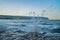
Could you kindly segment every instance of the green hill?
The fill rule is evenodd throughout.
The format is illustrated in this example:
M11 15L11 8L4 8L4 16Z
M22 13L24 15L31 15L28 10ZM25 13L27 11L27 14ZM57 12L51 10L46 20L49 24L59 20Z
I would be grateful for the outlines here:
M32 19L33 17L34 16L16 16L4 15L0 15L0 19ZM48 21L48 18L46 17L35 17L37 19L47 19Z
M31 17L25 16L16 16L4 15L0 15L0 19L31 19Z
M28 20L33 18L33 16L17 16L5 15L0 15L0 19L21 19L19 20L24 19L22 20L28 19ZM46 17L36 17L34 18L43 19L47 19L48 21L48 18ZM49 20L55 22L59 22L60 24L60 20Z

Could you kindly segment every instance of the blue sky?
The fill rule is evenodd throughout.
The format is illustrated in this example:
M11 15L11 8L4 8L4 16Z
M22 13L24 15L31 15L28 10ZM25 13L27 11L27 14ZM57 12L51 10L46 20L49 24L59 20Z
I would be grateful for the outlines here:
M41 16L43 12L44 15L42 16L47 17L51 19L60 19L60 0L0 0L0 15L13 15L24 16L22 15L26 16L33 15L29 13L34 12L35 12L37 17L37 15ZM42 11L46 10L45 11L45 12Z

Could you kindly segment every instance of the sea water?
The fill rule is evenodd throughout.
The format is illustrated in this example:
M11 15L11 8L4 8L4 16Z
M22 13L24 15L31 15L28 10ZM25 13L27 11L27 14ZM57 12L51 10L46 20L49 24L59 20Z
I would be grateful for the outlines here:
M19 29L23 31L30 32L28 31L32 32L36 29L33 28L35 28L33 22L30 22L30 20L1 20L0 18L0 27L3 26L5 29L5 26L8 30L11 29L15 29L15 28ZM41 32L47 31L48 33L48 30L60 27L60 25L55 25L57 24L53 25L47 25L37 24L37 27L40 27L38 28L40 32ZM1 30L2 29L0 29L0 30Z
M17 40L21 40L20 37L22 35L28 34L28 33L36 31L35 30L35 25L33 23L33 19L32 21L28 20L4 20L0 19L0 33L1 37L0 35L0 40L12 40L12 39ZM46 32L46 35L53 35L51 31L52 30L56 28L60 28L60 25L56 24L58 25L55 24L51 24L53 25L48 24L46 25L47 24L44 25L40 23L39 25L39 21L38 23L37 21L38 33L42 33ZM30 39L33 40L33 39L34 38ZM20 35L20 36L19 37L19 35ZM16 39L14 39L14 38L15 38ZM23 37L23 39L24 39L24 38Z

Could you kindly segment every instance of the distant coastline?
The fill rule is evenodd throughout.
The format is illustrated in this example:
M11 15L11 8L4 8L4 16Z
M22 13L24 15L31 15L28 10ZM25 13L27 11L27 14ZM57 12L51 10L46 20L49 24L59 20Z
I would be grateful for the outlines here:
M6 15L0 15L0 19L32 19L33 17L34 16L18 16ZM49 19L46 17L34 17L40 19L41 18Z
M21 19L19 20L24 19L31 19L31 17L25 16L17 16L5 15L0 15L0 19Z
M0 19L13 19L11 20L17 19L15 20L19 19L17 20L21 19L19 20L25 20L26 19L30 20L33 16L17 16L5 15L0 15ZM52 20L49 21L53 21L60 22L60 20L56 19ZM44 17L36 17L34 18L39 18L39 19ZM48 19L47 17L46 19Z

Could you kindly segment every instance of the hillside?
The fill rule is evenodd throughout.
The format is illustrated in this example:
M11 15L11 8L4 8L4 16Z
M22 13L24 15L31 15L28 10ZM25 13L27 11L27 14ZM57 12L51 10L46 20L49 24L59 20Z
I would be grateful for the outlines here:
M4 15L0 15L0 19L31 19L31 17L25 16L16 16Z
M34 16L16 16L4 15L0 15L0 19L32 19L33 17ZM35 17L35 18L39 19L43 18L44 19L49 19L46 17Z
M16 16L4 15L0 15L0 19L18 19L23 20L28 19L28 20L33 18L33 16ZM47 19L48 20L50 18L44 17L36 17L34 18L41 19ZM58 19L54 20L49 20L55 22L59 22L60 24L60 20L56 20Z

